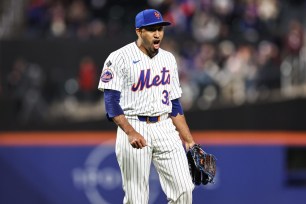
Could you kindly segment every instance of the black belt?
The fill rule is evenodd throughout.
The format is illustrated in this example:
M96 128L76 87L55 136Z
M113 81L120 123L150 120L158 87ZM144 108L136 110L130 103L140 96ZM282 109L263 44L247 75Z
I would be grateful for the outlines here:
M154 117L146 116L138 116L138 119L141 121L149 123L155 123L160 121L160 116L152 116Z

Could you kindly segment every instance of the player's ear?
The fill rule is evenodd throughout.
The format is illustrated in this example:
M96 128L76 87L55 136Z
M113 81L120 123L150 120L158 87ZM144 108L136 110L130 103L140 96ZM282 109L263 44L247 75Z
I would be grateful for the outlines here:
M138 37L140 36L141 30L140 28L136 28L135 31Z

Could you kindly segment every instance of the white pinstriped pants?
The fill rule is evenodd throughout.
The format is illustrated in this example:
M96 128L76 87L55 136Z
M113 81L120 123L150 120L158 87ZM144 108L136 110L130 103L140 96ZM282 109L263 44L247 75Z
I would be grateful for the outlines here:
M151 163L152 161L158 173L162 188L166 195L169 204L192 204L192 192L194 188L190 175L185 151L183 147L182 142L170 118L167 119L156 123L148 124L137 119L128 119L130 123L146 140L148 146L142 149L136 149L131 146L125 133L119 128L117 132L116 147L116 155L122 174L123 188L125 195L123 202L125 204L147 204L149 199L149 176Z

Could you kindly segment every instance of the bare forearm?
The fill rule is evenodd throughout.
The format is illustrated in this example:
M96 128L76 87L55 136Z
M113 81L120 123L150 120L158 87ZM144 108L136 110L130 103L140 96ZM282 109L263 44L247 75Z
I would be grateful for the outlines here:
M115 116L113 119L114 122L128 135L134 132L135 132L135 130L130 124L124 115L117 115L119 116Z
M188 126L184 115L177 114L179 115L175 116L171 116L173 123L179 133L181 137L184 141L187 149L195 144L194 140L191 134L190 130Z
M123 114L114 117L113 120L126 134L128 137L129 143L135 148L140 149L146 146L147 146L146 139L145 141L144 137L137 132L128 121L124 115Z

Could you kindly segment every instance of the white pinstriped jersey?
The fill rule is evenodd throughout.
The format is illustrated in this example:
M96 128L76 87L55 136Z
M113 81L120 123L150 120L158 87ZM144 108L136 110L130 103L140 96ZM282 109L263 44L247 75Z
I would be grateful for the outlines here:
M121 92L120 105L132 127L143 136L146 141L147 146L141 149L137 149L132 147L129 141L129 137L119 126L117 130L116 147L116 154L118 162L122 175L123 189L125 193L123 203L137 204L139 203L148 204L149 196L149 189L148 184L151 165L152 161L158 172L162 188L167 196L168 203L185 204L192 204L192 191L194 187L189 173L187 157L178 132L171 119L168 115L172 110L172 105L171 100L181 97L182 92L180 87L176 61L172 54L160 48L158 54L151 58L142 52L137 46L135 41L111 53L105 61L98 88L101 90L108 89L116 90ZM149 123L141 121L132 117L137 115L148 116L161 116L159 122L153 123Z
M142 115L147 116L156 116L171 112L172 108L171 100L176 99L181 97L182 91L180 87L176 61L174 57L171 53L160 48L158 54L151 58L142 52L137 46L135 42L133 42L111 53L105 61L98 88L102 91L105 89L109 89L116 90L121 92L120 105L126 116Z

